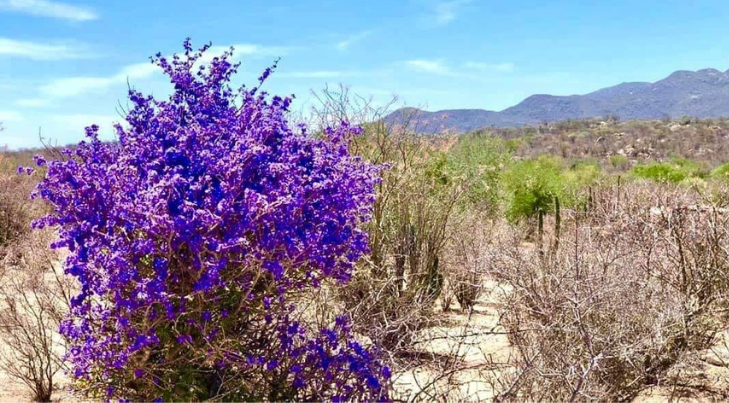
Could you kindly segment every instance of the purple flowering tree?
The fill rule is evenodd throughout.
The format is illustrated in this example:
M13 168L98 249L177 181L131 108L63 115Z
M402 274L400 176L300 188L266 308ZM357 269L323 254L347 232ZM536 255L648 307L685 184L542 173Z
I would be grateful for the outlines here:
M258 400L387 399L390 372L377 358L375 348L366 348L353 339L347 319L341 316L327 328L312 328L301 320L297 297L311 288L348 281L356 261L368 251L366 234L361 227L370 217L379 168L348 154L348 139L360 130L345 123L312 136L301 126L290 128L285 116L292 99L269 96L257 88L233 90L229 84L237 66L229 62L232 49L203 67L199 61L208 45L195 52L187 40L184 54L168 60L158 54L153 60L170 78L175 91L163 102L131 90L128 97L133 106L126 118L129 127L116 126L118 142L100 142L97 125L86 128L86 139L63 161L46 161L40 156L35 163L47 166L47 174L33 194L51 203L53 213L34 222L34 227L56 227L60 237L53 247L69 249L65 271L78 280L80 292L72 299L72 310L61 329L71 345L67 355L77 386L90 394L144 400ZM259 80L262 84L273 70L268 68Z

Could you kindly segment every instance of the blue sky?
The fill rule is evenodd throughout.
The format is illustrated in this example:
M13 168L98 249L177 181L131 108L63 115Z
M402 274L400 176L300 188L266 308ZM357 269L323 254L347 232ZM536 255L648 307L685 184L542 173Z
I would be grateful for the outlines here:
M560 0L555 1L435 0L265 0L210 1L122 0L0 0L0 118L6 131L0 132L0 144L14 148L38 146L39 127L44 136L62 144L80 141L85 125L98 122L108 134L111 122L121 120L116 109L125 102L127 82L143 92L166 95L168 88L163 77L146 63L149 56L159 51L167 55L180 50L183 38L190 36L196 46L208 41L222 48L235 45L241 65L239 83L254 83L260 72L280 56L280 68L267 85L270 93L298 95L295 107L305 111L313 101L309 91L337 84L349 85L351 91L383 103L396 93L401 104L429 109L478 108L501 110L534 93L569 94L584 93L626 81L656 81L679 69L729 68L729 2L716 0L610 1Z

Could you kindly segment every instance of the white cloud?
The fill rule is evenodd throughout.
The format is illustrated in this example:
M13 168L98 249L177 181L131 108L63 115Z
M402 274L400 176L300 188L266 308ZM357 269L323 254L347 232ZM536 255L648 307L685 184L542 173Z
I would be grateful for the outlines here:
M28 14L32 15L77 21L86 21L95 20L99 17L94 10L90 8L47 0L0 0L0 11L8 11Z
M27 41L21 41L0 37L0 56L4 55L14 57L19 57L42 61L70 59L89 58L94 56L85 49L85 46L62 43L42 43Z
M43 107L48 106L49 103L47 99L37 98L26 98L22 99L15 100L15 104L22 107Z
M145 62L143 63L138 63L126 66L123 68L121 70L115 77L117 81L122 80L120 81L126 80L127 76L130 79L139 79L146 78L161 70L158 66L150 62Z
M261 57L268 56L285 56L295 49L291 47L273 46L268 46L253 44L234 44L234 57L241 55L252 55ZM211 52L215 48L211 48Z
M276 73L276 76L282 78L340 78L344 76L350 76L354 74L352 73L337 71L304 71L302 72L284 72Z
M234 51L232 60L238 60L241 56L262 57L280 57L288 55L292 51L298 48L277 46L266 46L257 44L243 43L233 44ZM208 49L200 60L201 63L210 63L214 57L218 57L230 49L230 46L213 46Z
M123 118L117 115L71 114L65 115L50 115L47 121L49 127L53 128L54 133L74 133L76 138L80 139L83 135L85 128L94 124L98 125L100 137L105 140L111 140L116 137L115 124L119 123L123 125L126 123Z
M63 98L76 96L81 94L105 89L115 82L113 77L73 77L55 80L41 87L40 91L42 95L54 98Z
M149 77L161 69L151 63L139 63L126 66L115 75L106 77L74 77L58 79L54 80L47 84L40 87L39 91L43 97L58 98L65 98L72 97L91 92L101 92L116 84L123 84L129 79L143 79Z
M116 74L109 76L87 76L60 78L53 80L39 88L39 97L31 99L15 101L21 106L40 106L41 100L69 98L92 92L103 92L115 85L124 84L129 80L139 80L148 78L155 74L163 72L158 66L150 62L144 62L124 66ZM251 44L235 44L234 59L242 55L246 55L258 57L269 56L280 56L286 54L294 48L280 47L273 47ZM230 47L214 46L207 51L200 62L209 63L214 57L219 56Z
M514 63L492 63L474 62L470 61L463 64L465 68L474 70L483 71L512 72L514 69Z
M442 26L446 25L455 20L458 14L459 8L463 5L470 3L473 0L451 0L453 1L448 1L437 3L434 8L434 13L432 17L435 23Z
M111 128L114 123L124 120L119 116L115 115L100 115L78 114L69 114L67 115L52 115L50 118L51 122L58 125L60 129L75 130L82 130L89 125L96 124L103 128Z
M351 45L364 39L371 35L374 32L371 30L367 30L350 36L346 39L336 44L337 49L341 51L348 49Z
M454 69L447 64L444 60L440 59L436 60L422 59L416 59L403 62L410 70L421 72L456 78L482 81L485 77L483 73L487 72L508 73L513 71L514 67L513 63L494 63L494 64L469 61L461 64L459 69Z
M431 60L419 59L417 60L411 60L404 62L407 66L414 70L419 71L436 74L446 75L451 74L450 70L448 68L442 60Z
M22 117L18 112L14 111L7 111L0 110L0 122L18 121L22 120Z

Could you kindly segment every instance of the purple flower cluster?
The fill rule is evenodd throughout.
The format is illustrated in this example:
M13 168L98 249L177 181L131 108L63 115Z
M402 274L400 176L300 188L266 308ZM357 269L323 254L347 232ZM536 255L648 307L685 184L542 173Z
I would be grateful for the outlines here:
M60 239L52 247L69 249L65 271L79 280L81 290L72 300L72 311L60 330L72 344L67 356L75 376L122 397L146 387L167 392L183 369L194 375L185 382L199 382L202 398L226 385L231 396L248 397L252 385L291 389L294 396L385 399L389 370L351 338L346 321L338 319L336 327L314 336L294 319L295 295L326 280L347 281L357 260L368 251L366 234L360 226L370 218L379 168L348 154L348 140L360 130L345 123L312 136L303 125L292 129L285 118L292 98L271 97L257 88L232 89L229 83L238 66L229 62L232 50L202 66L200 58L210 45L193 52L189 40L184 42L185 52L169 60L158 55L152 59L169 77L175 89L168 100L160 101L130 89L129 100L133 106L126 118L129 127L116 126L118 142L100 142L96 125L86 128L87 140L65 153L69 158L64 161L37 159L38 165L47 165L47 174L33 194L51 203L53 213L34 222L34 227L57 227ZM219 379L237 379L238 389ZM267 69L259 80L261 84L272 72ZM165 398L179 398L187 395L173 394Z

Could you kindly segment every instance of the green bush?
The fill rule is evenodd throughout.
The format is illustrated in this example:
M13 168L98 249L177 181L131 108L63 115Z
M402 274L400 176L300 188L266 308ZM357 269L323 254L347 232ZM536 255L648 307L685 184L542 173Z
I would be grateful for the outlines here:
M610 164L615 168L620 169L624 169L628 167L629 163L629 162L628 158L624 155L619 154L615 154L615 155L610 156L609 161L610 159Z
M575 164L562 172L562 178L564 193L561 197L567 207L575 204L584 202L588 196L587 188L597 185L602 175L599 165L594 162L581 162Z
M542 156L536 159L520 161L514 164L504 173L502 182L507 202L506 217L513 222L532 217L540 211L547 213L552 212L555 196L564 198L565 188L562 172L562 163L560 159L553 157Z
M729 163L724 163L726 164L721 165L714 169L711 173L711 177L720 180L729 182Z
M504 167L510 160L516 146L514 142L502 140L487 133L478 132L462 136L456 144L448 152L448 164L452 176L462 178L467 184L462 202L468 207L475 207L483 211L496 211L499 202L498 185Z
M635 177L652 180L661 183L679 183L687 177L686 172L681 169L681 168L671 164L665 163L650 163L652 164L641 165L634 167L632 172Z
M659 183L678 183L690 178L702 178L706 176L706 172L700 164L686 159L675 159L670 162L657 163L659 162L635 166L632 170L633 177L652 180Z

